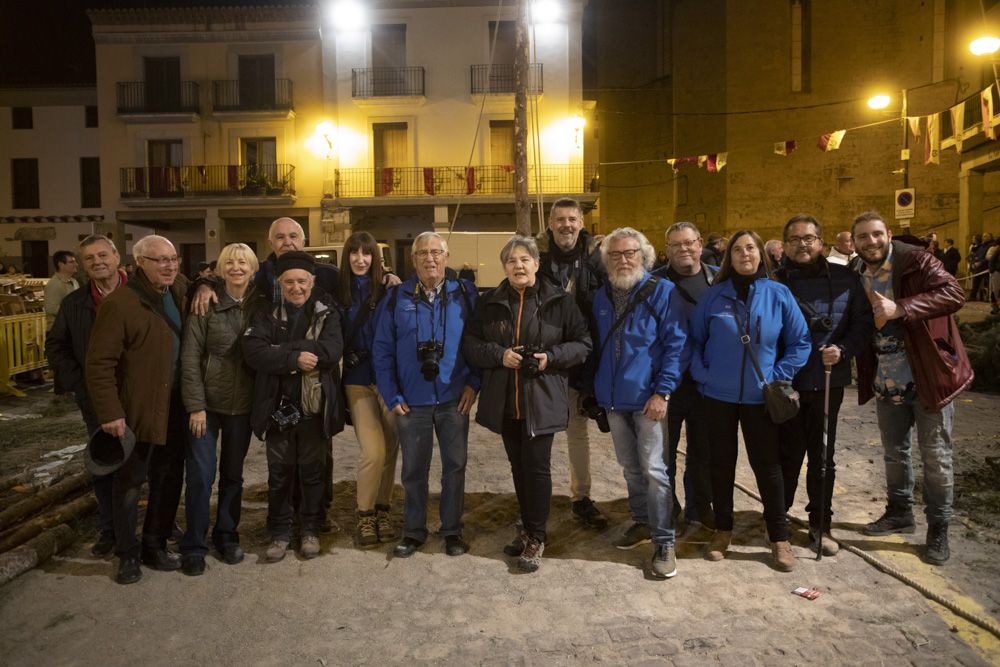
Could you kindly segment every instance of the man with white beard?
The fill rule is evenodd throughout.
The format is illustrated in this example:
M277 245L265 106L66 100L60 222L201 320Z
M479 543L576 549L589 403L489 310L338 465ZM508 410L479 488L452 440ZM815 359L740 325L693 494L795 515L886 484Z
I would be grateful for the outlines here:
M687 364L687 323L683 301L672 282L651 276L649 272L655 259L655 251L644 235L634 229L626 227L614 231L603 240L601 253L608 275L608 283L594 295L593 312L597 330L592 366L594 370L593 385L598 405L607 412L617 459L623 468L633 525L613 544L619 549L631 549L651 541L654 546L651 575L663 579L676 575L671 484L664 459L665 417L670 394L677 388Z

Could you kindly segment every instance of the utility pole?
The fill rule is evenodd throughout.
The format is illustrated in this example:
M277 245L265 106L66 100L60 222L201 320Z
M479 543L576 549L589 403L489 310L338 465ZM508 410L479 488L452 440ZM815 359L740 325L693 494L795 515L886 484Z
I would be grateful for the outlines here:
M517 18L516 22L514 64L515 76L514 125L514 198L516 230L519 235L531 236L531 205L528 196L527 143L527 91L529 83L529 54L527 0L517 0Z

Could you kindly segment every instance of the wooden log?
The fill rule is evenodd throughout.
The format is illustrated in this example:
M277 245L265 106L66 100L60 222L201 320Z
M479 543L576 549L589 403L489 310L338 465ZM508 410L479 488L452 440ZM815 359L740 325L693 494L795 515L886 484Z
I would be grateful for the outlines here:
M31 480L32 474L28 469L17 474L0 480L0 491L4 491L20 484L23 484Z
M20 503L14 505L0 512L0 530L7 529L17 522L38 512L47 506L84 487L88 486L91 482L91 476L86 473L80 473L55 485L42 490L32 497Z
M38 492L38 488L31 486L29 487L21 487L21 490L14 490L4 497L0 498L0 512L32 496ZM13 488L18 489L18 487Z
M55 554L64 549L76 539L76 532L65 523L48 530L26 543L6 553L0 555L0 587L36 566L45 562Z
M74 521L95 511L97 507L96 497L91 493L87 493L67 503L57 507L43 515L18 526L12 533L0 538L0 553L6 552L30 540L53 526Z

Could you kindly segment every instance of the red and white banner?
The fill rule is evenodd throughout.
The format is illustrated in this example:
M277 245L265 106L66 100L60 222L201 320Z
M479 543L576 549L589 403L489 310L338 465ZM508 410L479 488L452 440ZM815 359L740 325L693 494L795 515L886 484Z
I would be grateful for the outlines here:
M846 133L846 130L837 130L836 132L822 134L816 146L821 150L827 152L839 149L842 141Z
M981 92L981 105L983 130L986 137L991 140L996 139L995 131L992 125L993 109L993 98L992 89L994 84L992 84Z

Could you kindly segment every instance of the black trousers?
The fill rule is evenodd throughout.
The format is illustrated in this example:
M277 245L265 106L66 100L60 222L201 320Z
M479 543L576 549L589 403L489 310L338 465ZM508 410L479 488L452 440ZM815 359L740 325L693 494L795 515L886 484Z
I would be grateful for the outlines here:
M546 528L549 515L552 490L550 467L551 449L554 435L550 434L532 438L528 433L526 420L516 420L504 419L501 435L511 467L512 475L524 530L531 537L544 543L546 538Z
M130 457L113 475L112 490L113 519L116 542L116 554L121 557L140 555L140 543L136 538L138 503L143 482L148 479L149 489L148 501L142 533L141 552L149 552L165 549L173 528L183 485L184 458L187 424L187 413L183 405L179 391L173 391L168 419L167 442L162 445L145 442L137 442Z
M668 447L664 450L669 479L674 496L674 514L678 514L680 510L676 492L677 487L675 483L677 454L682 424L686 424L686 448L685 469L683 481L685 520L690 521L704 521L711 511L712 494L709 447L706 419L703 410L703 399L694 382L686 373L680 384L671 396L667 414L667 427Z
M114 535L113 488L114 474L93 476L93 488L98 503L99 521L99 530L102 535ZM86 426L88 438L101 428L86 391L75 392L74 397Z
M733 492L738 454L738 441L737 426L741 427L749 462L754 473L763 503L763 514L771 542L788 540L788 527L785 515L783 482L777 426L767 416L764 405L735 404L704 397L705 414L711 416L708 425L711 448L711 462L713 497L716 525L717 530L729 531L733 529Z
M330 445L330 439L323 436L322 418L314 417L300 422L284 431L272 427L266 434L266 453L268 468L268 505L267 528L272 539L290 541L293 513L293 491L298 486L300 499L299 512L302 535L318 535L323 521L324 477L327 450Z
M822 516L824 529L829 529L832 518L832 495L836 476L834 454L838 416L844 393L842 386L830 389L825 483L823 479L822 460L824 391L800 391L800 411L793 419L781 425L779 437L784 485L785 510L790 509L793 504L803 460L808 455L806 485L809 502L806 507L810 525L818 528Z

